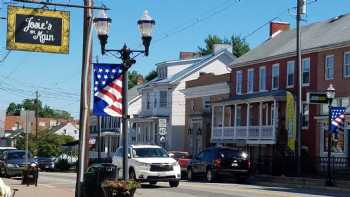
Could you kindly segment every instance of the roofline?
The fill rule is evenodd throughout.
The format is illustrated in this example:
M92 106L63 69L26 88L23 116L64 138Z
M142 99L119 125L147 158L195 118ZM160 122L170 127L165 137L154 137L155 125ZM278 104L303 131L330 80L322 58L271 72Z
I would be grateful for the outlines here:
M206 57L204 56L200 56L200 57L188 59L172 60L165 61L161 62L155 64L155 66L158 66L156 67L163 65L176 63L183 62L189 62L199 60L204 58L202 57Z
M205 65L212 61L218 57L225 54L231 56L233 60L232 60L234 63L235 56L226 49L224 49L220 51L211 57L207 58L209 59L204 60L204 62L200 63L200 66L199 67L195 69L190 72L186 73L183 75L179 77L175 81L171 81L168 83L172 84L176 83L180 80L181 80L185 77L186 77L195 72L199 70ZM227 67L230 67L230 65L227 65Z
M296 56L296 51L292 52L291 52L268 57L256 60L246 62L238 63L237 63L232 62L234 63L228 66L231 68L236 68L257 64L268 62L291 57ZM316 47L317 48L303 49L302 51L302 55L307 54L319 52L326 50L330 50L340 48L346 47L350 46L350 39L349 41L338 43L333 44L324 46Z

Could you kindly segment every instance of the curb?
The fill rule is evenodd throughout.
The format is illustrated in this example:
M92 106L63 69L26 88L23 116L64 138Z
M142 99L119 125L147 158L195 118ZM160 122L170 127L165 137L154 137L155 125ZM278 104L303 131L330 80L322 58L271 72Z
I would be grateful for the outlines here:
M276 187L280 186L289 187L308 189L316 189L329 191L350 192L350 181L345 181L341 180L337 181L337 186L334 187L324 186L325 180L323 179L300 178L298 177L284 177L262 176L256 176L254 177L255 181L255 184L266 186L272 186ZM343 187L339 187L340 184Z

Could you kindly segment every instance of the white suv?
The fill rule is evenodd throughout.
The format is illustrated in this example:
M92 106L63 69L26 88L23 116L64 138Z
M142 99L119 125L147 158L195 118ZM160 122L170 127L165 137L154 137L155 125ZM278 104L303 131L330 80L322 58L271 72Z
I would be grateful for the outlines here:
M175 159L169 157L167 151L160 147L155 145L133 145L129 147L128 154L128 162L129 178L137 180L143 182L148 182L154 186L158 181L164 181L169 182L170 187L177 187L181 178L181 171L180 167L178 163ZM122 176L123 160L123 147L119 147L116 153L113 157L113 164L117 166L120 178Z

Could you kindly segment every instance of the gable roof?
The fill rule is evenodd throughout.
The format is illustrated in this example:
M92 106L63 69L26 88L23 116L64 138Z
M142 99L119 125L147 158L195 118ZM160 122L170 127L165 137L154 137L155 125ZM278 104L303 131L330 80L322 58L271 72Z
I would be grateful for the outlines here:
M224 49L216 53L201 57L200 60L190 65L186 68L178 72L169 78L163 79L159 79L158 77L155 79L144 85L143 87L145 87L149 85L160 84L164 84L168 83L172 84L177 82L182 79L199 70L205 66L209 63L217 58L222 55L226 55L230 57L232 60L232 61L236 58L228 50Z
M302 52L309 52L320 49L325 47L329 47L335 45L339 45L350 44L350 13L319 22L318 22L305 26L301 27L301 46ZM251 50L247 53L235 60L231 66L241 66L270 60L284 55L289 56L295 55L296 51L296 29L284 31L273 37L267 40L255 48Z
M137 85L132 88L128 90L127 98L128 102L132 101L132 100L138 96L139 96L138 87L139 89L142 85L143 84L138 84L140 85Z

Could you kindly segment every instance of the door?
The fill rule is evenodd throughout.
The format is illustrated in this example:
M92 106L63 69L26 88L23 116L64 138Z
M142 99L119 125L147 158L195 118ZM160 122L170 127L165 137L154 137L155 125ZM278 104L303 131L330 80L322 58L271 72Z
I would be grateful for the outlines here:
M191 164L193 173L196 173L197 174L201 172L201 167L204 157L204 152L200 152L202 153L197 154L193 160L192 158Z
M191 140L191 150L193 155L197 154L199 152L203 149L202 144L202 119L192 119L191 122L191 131L192 129L191 135L192 133Z

